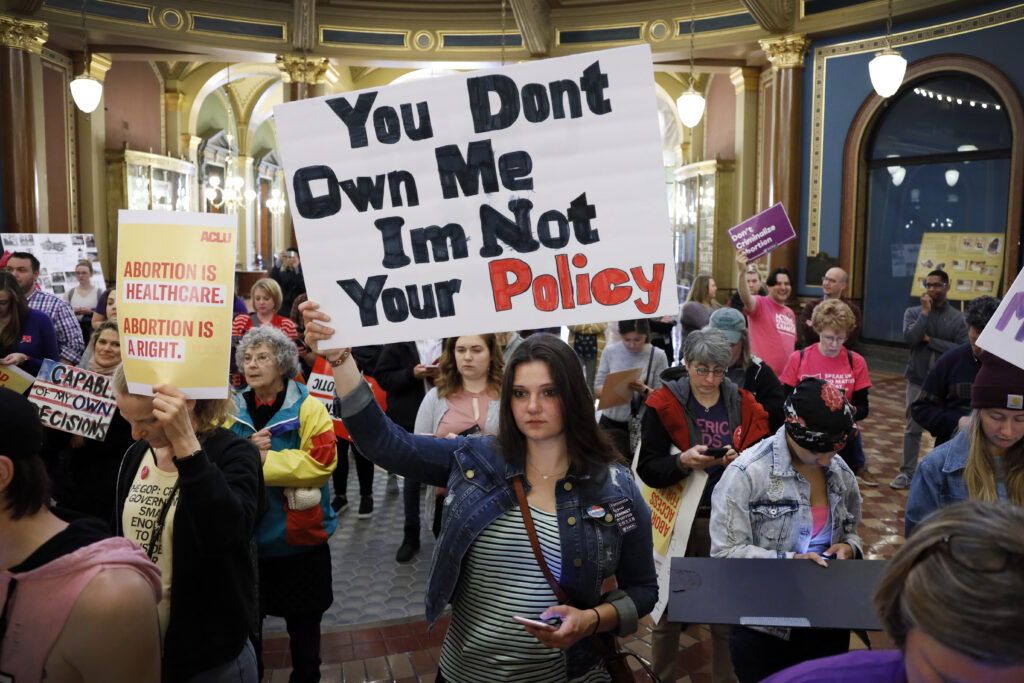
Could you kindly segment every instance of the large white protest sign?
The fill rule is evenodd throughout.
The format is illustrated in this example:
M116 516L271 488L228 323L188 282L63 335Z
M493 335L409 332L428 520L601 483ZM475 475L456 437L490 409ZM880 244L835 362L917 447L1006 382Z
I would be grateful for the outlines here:
M329 347L677 314L678 307L650 49L645 45L553 59L294 102L275 107L277 134L291 194L291 208L310 298L320 302L338 331Z
M1019 367L1024 368L1024 271L1020 271L1012 286L987 324L976 342L978 346Z

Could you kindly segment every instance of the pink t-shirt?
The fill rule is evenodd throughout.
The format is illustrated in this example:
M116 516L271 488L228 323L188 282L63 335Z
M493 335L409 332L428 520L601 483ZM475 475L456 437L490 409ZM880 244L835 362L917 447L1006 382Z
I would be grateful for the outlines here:
M446 436L450 433L460 433L475 424L482 430L485 428L489 402L498 398L497 393L492 388L476 394L464 389L445 397L448 409L441 419L435 435L441 437Z
M797 334L795 315L791 309L777 303L768 296L755 296L756 308L752 313L749 308L745 309L748 323L751 348L751 352L767 363L777 375L781 373L789 356L794 351Z
M835 358L828 358L821 354L818 343L803 349L803 359L799 350L791 354L779 379L784 384L795 387L803 378L812 377L822 379L832 383L844 393L848 399L857 391L871 386L867 365L863 357L855 352L850 352L849 357L844 347ZM850 362L852 357L852 369Z

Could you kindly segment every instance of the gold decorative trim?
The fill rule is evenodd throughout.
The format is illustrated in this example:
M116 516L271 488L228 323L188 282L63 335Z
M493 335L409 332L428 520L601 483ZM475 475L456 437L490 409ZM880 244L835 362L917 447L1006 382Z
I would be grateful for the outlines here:
M48 27L46 22L18 18L6 15L0 15L0 46L7 48L21 50L36 54L41 54L43 45L48 39Z
M226 37L242 41L252 41L281 44L288 41L288 24L270 20L252 20L234 16L214 14L206 12L199 12L187 11L187 33L198 35L206 35ZM245 34L207 30L195 28L195 17L197 17L256 25L276 26L282 28L282 36L278 38L270 38Z
M148 26L156 28L156 23L154 19L155 8L151 5L115 0L103 0L110 4L147 10L147 22L144 24L137 21L132 21L86 12L90 21L102 21L129 26L137 27ZM81 10L70 10L46 5L45 8L48 11L80 18L81 14Z
M438 31L439 37L437 48L446 52L462 52L471 51L475 52L496 50L500 51L500 41L501 31L473 30L445 30ZM499 38L499 43L492 46L453 46L445 44L445 39L449 36L460 36L460 35L483 36L494 36ZM507 43L505 48L506 52L528 52L525 36L516 30L511 33L520 36L520 46ZM506 36L511 35L507 31Z
M812 109L810 139L811 143L809 171L809 188L806 256L810 257L818 254L820 243L823 156L824 152L825 89L828 60L875 51L885 48L885 34L878 37L815 48L813 52L814 74L812 89ZM911 45L934 41L996 27L1024 20L1024 4L1000 10L921 28L894 34L891 39L893 46Z
M711 35L716 38L744 31L753 31L763 34L763 30L756 22L735 27L695 32L698 38L703 35ZM675 38L687 38L689 34L690 15L676 17L671 20ZM695 23L727 16L748 15L748 11L725 11L694 16ZM685 30L680 29L681 24L687 26Z
M655 42L661 42L672 38L674 32L667 20L654 20L648 28L647 34L648 40ZM664 33L660 38L655 34L660 28Z
M185 19L181 12L176 9L170 8L166 8L160 12L158 19L161 26L165 29L173 31L179 31L185 28ZM170 16L176 17L177 21L175 25L171 23L166 19Z
M563 45L561 38L562 32L593 31L597 31L624 28L638 28L639 37L635 39L626 39L610 41L605 41L570 43L566 46L573 48L584 46L630 45L644 41L644 38L648 31L648 21L641 22L634 22L596 26L582 26L557 28L555 34L555 44L559 46Z
M410 43L414 49L424 51L434 48L438 42L437 38L433 32L424 30L421 30L412 36ZM425 39L425 44L420 43Z
M774 69L793 68L803 68L804 60L811 42L804 34L793 34L778 38L762 39L758 41L761 48L772 65Z
M406 51L410 48L412 30L395 30L320 24L318 31L318 43L322 46L331 47L342 45L364 49L390 51ZM343 31L355 33L364 33L398 35L403 36L402 45L384 45L369 43L345 43L336 41L324 42L324 32L329 30Z

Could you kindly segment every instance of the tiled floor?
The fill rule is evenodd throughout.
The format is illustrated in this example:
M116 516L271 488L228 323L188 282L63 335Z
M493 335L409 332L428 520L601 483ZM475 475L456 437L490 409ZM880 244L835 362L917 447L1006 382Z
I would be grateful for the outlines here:
M366 681L433 682L448 617L443 617L429 635L423 616L423 590L432 547L426 527L420 537L424 546L414 563L397 565L393 557L401 538L402 523L401 496L384 494L385 475L377 471L375 479L376 514L371 520L356 520L353 509L342 514L340 528L331 541L335 578L335 606L325 615L322 640L323 678L324 683ZM903 541L902 526L906 492L893 490L887 484L897 473L902 445L905 381L899 376L872 370L871 412L861 425L869 467L881 484L876 488L861 488L864 501L861 533L867 558L889 558ZM710 635L706 627L694 625L683 632L678 662L681 682L710 682ZM287 683L290 659L282 620L270 619L265 623L264 660L266 671L263 683ZM650 659L650 623L646 618L637 634L625 641L623 645L646 659ZM358 500L354 468L348 486L350 500ZM876 647L891 647L883 634L874 633L871 640ZM922 444L922 455L931 448L931 438L926 434Z

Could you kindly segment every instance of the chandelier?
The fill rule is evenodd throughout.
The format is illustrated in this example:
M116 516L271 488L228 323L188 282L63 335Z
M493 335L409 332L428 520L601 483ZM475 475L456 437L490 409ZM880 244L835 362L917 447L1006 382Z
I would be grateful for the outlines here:
M69 85L73 101L78 108L85 114L90 114L98 107L103 91L103 85L89 74L91 61L88 46L88 40L86 30L86 0L82 0L82 18L83 52L84 61L83 72L74 78Z
M286 207L286 202L282 194L282 192L278 187L271 190L270 196L266 199L265 204L270 213L276 216L280 216L284 214Z
M216 175L208 175L207 182L203 192L205 199L216 209L234 213L247 208L252 205L257 196L256 192L246 185L245 179L238 172L236 160L234 156L228 156L225 162L225 177L223 181Z

